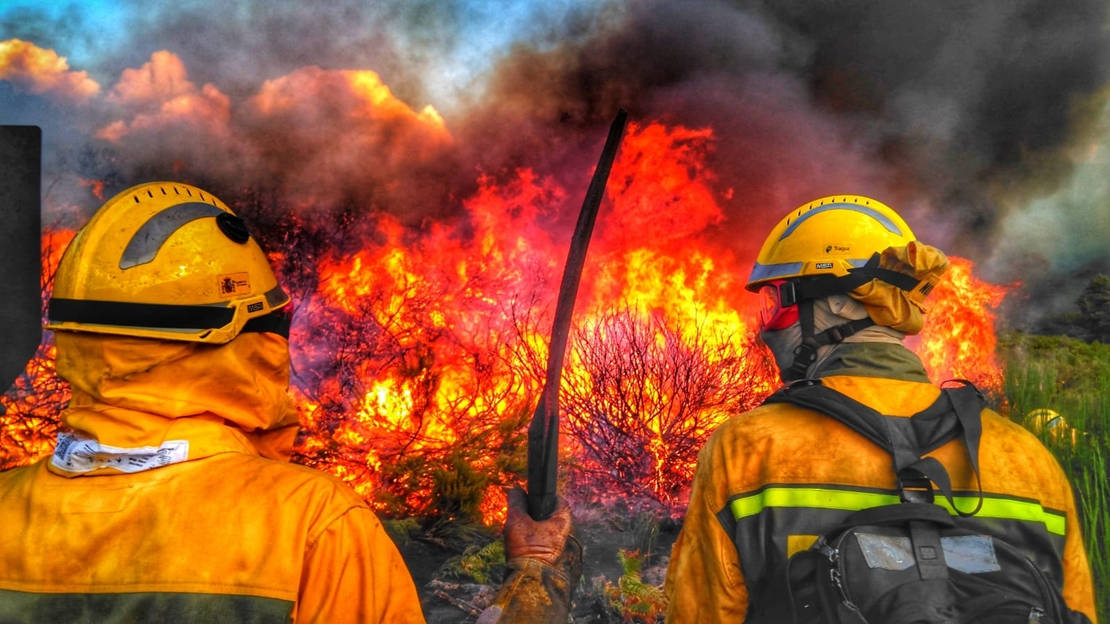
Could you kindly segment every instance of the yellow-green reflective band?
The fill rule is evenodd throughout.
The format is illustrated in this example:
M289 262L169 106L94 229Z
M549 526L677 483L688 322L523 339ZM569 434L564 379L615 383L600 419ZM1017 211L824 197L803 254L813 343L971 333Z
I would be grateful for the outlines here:
M1046 510L1037 502L998 498L984 497L982 507L974 517L998 519L1007 519L1042 523L1048 532L1059 535L1064 537L1066 530L1066 515ZM978 497L953 497L957 508L966 513L974 510L978 502ZM938 498L933 501L955 515L955 511L944 498Z
M758 514L766 507L807 507L854 511L884 505L900 503L900 499L896 495L817 488L783 488L769 487L753 494L735 500L730 504L735 520Z
M765 508L778 507L830 509L834 510L855 511L884 505L897 504L901 501L897 495L822 488L768 487L758 492L735 499L729 504L733 516L736 521L761 513ZM1038 502L985 497L976 518L1007 519L1042 523L1049 533L1065 536L1066 519L1064 515L1046 510ZM974 509L978 502L978 497L955 497L954 502L959 509L966 512ZM936 503L955 516L957 512L942 498L937 498Z

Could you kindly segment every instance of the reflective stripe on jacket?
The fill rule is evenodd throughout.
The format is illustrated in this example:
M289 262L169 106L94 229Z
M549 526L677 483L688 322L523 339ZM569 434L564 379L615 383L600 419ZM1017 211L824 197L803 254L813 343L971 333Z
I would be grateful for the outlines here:
M890 456L842 424L826 416L788 404L772 404L732 418L715 432L700 454L685 524L672 552L665 589L669 600L668 623L765 622L759 614L782 613L783 602L774 599L772 578L790 554L807 547L851 511L898 501ZM1091 577L1071 489L1056 460L1030 432L989 410L983 410L980 464L984 502L979 514L964 525L1001 538L1021 548L1060 587L1069 606L1096 621ZM821 382L886 415L909 416L928 407L939 396L939 389L924 381L848 375L843 368ZM979 496L962 442L955 440L930 453L946 466L957 494L956 506L965 511L973 510ZM852 371L875 374L856 365ZM924 373L901 376L922 379Z

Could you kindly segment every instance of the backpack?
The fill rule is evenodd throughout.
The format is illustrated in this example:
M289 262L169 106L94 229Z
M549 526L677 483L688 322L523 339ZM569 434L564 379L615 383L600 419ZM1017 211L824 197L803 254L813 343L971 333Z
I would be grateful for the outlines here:
M816 541L812 548L794 554L786 563L787 591L794 624L1090 624L1088 617L1067 607L1060 590L1023 552L1000 538L960 527L960 519L976 514L983 503L981 487L978 507L968 513L955 507L948 473L937 459L922 456L958 437L963 439L977 482L979 477L978 451L982 428L980 415L985 403L980 392L967 381L959 388L946 388L932 406L910 418L886 416L813 380L804 380L774 394L766 403L786 402L832 417L890 453L898 480L901 502L854 512ZM956 517L934 502L933 483L946 498Z

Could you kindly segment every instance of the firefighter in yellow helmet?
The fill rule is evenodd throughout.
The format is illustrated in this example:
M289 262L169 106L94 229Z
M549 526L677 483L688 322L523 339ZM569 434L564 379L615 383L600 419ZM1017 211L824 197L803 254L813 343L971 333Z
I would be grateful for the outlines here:
M59 263L46 326L54 331L58 374L71 384L72 396L53 455L33 465L0 473L0 562L0 620L7 622L360 622L403 623L425 621L412 579L397 550L368 506L340 481L317 471L288 463L299 424L289 399L288 298L244 223L221 200L189 184L158 182L133 187L110 199L75 237ZM561 548L570 532L569 511L551 535L518 534L515 541L534 547L548 537Z
M1017 545L1061 594L1069 607L1096 622L1092 582L1070 485L1054 459L1028 431L976 403L971 413L981 425L981 434L964 431L959 439L941 439L927 455L937 459L951 480L948 489L930 477L936 472L914 473L893 471L905 457L897 457L837 418L780 397L825 387L854 413L867 411L893 431L949 395L930 382L919 359L902 344L904 336L922 329L925 299L949 265L943 252L917 241L907 224L889 206L868 197L844 195L819 199L796 208L779 222L763 244L746 288L760 295L760 337L772 352L787 387L761 407L728 420L711 437L700 454L684 526L672 552L665 587L669 601L667 622L710 624L718 622L780 623L800 616L786 572L790 558L825 544L818 540L856 512L903 501L951 504L949 513L970 529ZM915 467L933 461L914 455ZM929 476L910 484L907 474ZM876 439L893 438L880 430Z
M1044 408L1038 408L1026 414L1024 420L1025 427L1039 436L1047 436L1058 442L1067 442L1073 447L1078 443L1079 435L1076 429L1068 424L1067 420L1055 410Z

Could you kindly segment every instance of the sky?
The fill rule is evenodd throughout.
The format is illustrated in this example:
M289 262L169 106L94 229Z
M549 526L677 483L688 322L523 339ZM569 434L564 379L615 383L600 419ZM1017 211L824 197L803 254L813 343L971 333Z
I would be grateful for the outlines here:
M441 0L216 2L209 0L88 1L69 3L0 0L0 124L36 124L44 129L44 217L79 224L109 195L154 177L179 177L228 193L273 193L283 207L331 216L351 206L392 215L416 232L458 218L481 177L526 166L576 189L572 176L591 166L606 127L619 106L641 125L656 121L674 132L706 130L705 162L723 216L694 233L750 262L765 233L788 210L818 197L841 192L874 196L901 211L920 239L978 263L981 274L998 283L1020 283L1006 316L1015 325L1070 308L1090 277L1110 271L1110 188L1107 177L1110 35L1106 0L1004 0L868 3L856 0L550 0L543 2Z

